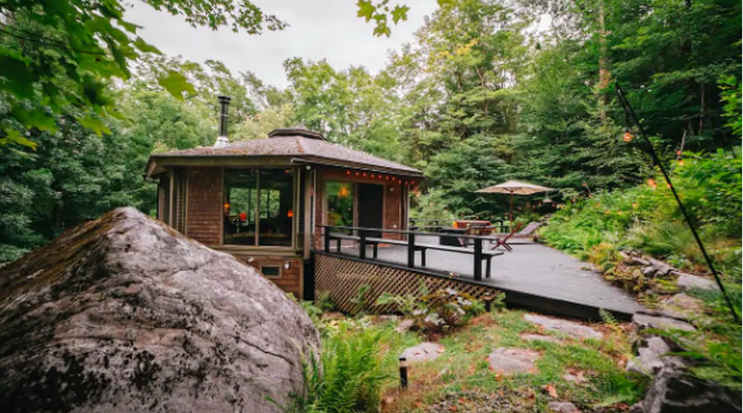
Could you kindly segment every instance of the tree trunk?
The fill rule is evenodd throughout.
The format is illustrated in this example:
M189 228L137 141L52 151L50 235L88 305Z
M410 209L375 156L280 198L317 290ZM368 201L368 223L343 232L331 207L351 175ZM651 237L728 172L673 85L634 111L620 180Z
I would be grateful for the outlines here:
M607 65L607 55L606 34L607 36L605 21L605 7L604 0L599 0L598 20L599 24L599 44L600 48L599 63L599 81L598 102L600 123L602 127L606 125L606 108L608 103L605 91L609 84L610 80L610 74Z

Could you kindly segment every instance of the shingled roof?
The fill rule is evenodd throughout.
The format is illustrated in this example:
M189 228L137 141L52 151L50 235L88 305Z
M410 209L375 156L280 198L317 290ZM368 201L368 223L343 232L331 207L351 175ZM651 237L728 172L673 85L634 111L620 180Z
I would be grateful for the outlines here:
M318 164L382 172L414 177L422 177L423 173L417 169L326 141L322 134L316 132L298 128L275 129L270 133L268 138L234 142L221 147L201 147L190 149L169 151L164 153L151 155L147 166L147 176L152 175L158 165L166 161L170 165L177 165L179 160L191 160L195 158L225 159L271 157L285 157L291 162Z

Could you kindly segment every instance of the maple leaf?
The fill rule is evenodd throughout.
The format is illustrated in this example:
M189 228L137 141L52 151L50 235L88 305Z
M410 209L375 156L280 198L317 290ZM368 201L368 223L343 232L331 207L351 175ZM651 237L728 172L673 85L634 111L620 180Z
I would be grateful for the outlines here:
M399 21L407 21L407 14L410 9L408 6L402 5L404 6L396 5L392 12L391 11L393 21L396 25Z
M361 17L365 18L366 22L369 22L372 18L373 15L377 8L372 4L371 0L359 0L357 4L358 8L357 17Z

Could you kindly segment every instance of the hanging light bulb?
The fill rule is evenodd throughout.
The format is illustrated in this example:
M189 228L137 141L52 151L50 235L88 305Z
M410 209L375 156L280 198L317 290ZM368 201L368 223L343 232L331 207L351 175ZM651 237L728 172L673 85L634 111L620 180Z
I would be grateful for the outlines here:
M623 137L624 142L631 142L633 138L633 136L628 127L624 132Z
M648 184L651 188L656 189L657 187L657 185L653 177L650 177L647 181Z

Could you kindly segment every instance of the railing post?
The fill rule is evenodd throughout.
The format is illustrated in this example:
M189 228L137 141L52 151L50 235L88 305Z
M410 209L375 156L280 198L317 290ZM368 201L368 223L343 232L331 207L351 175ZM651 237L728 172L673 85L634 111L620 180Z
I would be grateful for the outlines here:
M408 233L408 267L413 268L415 268L415 234L413 233Z
M359 258L361 259L365 259L366 257L366 231L362 229L358 229L360 239L359 242Z
M324 249L325 253L329 253L330 251L330 231L328 227L322 227L324 235Z
M482 256L483 258L482 249L482 239L478 237L479 238L474 238L474 259L475 263L474 272L474 277L475 281L482 281Z

